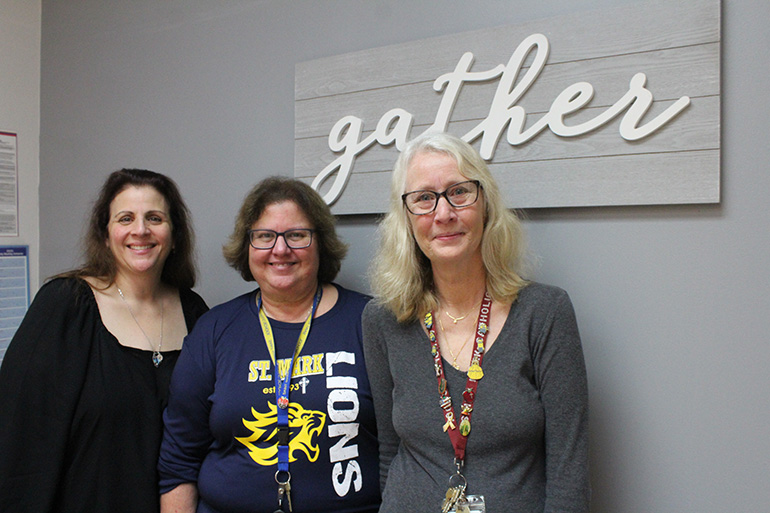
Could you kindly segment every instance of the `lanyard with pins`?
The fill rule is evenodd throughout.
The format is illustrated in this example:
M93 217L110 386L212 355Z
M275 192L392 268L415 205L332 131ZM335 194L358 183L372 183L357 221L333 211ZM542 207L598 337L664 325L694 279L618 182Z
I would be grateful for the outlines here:
M465 457L465 449L471 428L471 418L478 382L484 376L481 366L485 350L485 344L488 332L488 326L492 300L486 290L481 304L475 334L475 344L469 369L466 387L462 394L463 402L461 406L459 428L456 424L456 417L449 392L434 326L432 313L425 314L424 323L431 342L431 349L434 360L434 368L438 383L440 405L444 415L445 423L443 427L444 431L448 433L455 452L455 463L461 467Z
M492 299L486 290L481 304L474 337L475 343L465 389L462 394L463 402L461 406L459 427L455 424L456 418L449 391L434 325L432 312L428 312L424 317L424 325L428 333L431 344L431 350L434 360L434 368L438 383L439 399L445 422L443 429L448 434L454 450L456 471L449 479L449 486L442 507L442 513L453 511L468 511L468 500L465 495L467 481L462 472L464 464L467 440L471 430L471 418L478 382L484 375L481 366L485 349Z

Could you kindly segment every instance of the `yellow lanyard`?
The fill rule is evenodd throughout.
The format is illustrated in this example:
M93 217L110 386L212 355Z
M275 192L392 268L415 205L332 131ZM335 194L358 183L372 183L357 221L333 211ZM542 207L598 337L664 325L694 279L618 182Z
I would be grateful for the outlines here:
M313 318L322 294L322 289L319 285L310 313L305 321L299 336L289 368L286 371L286 375L280 377L281 382L286 380L288 374L288 381L290 378L292 369L307 339ZM274 338L270 323L262 305L261 293L259 293L257 300L260 324L268 351L277 373L278 373L278 365L276 359Z

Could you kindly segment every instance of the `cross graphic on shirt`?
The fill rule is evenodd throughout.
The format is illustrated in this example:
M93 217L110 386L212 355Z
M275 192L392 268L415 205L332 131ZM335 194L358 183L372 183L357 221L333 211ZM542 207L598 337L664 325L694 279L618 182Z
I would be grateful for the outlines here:
M302 389L302 393L303 395L306 393L306 389L307 385L311 382L305 377L303 377L299 382L300 385Z

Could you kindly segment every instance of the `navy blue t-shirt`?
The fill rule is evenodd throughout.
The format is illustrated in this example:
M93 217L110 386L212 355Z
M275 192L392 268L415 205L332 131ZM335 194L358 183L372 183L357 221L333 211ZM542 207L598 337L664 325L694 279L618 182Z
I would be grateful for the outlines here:
M162 494L182 483L196 483L199 494L198 512L273 512L277 506L277 448L274 368L261 330L254 291L216 307L201 318L192 333L187 337L172 379L168 407L164 415L165 429L159 465ZM310 333L292 373L289 411L291 496L293 512L376 512L379 504L378 451L372 397L363 359L361 315L369 297L337 286L339 298L331 310L313 320ZM283 323L270 319L280 366L291 358L303 323Z

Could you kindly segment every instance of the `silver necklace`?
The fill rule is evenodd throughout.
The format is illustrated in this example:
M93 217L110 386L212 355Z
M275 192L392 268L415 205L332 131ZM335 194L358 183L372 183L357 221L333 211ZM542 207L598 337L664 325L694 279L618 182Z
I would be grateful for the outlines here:
M157 351L155 349L150 338L144 330L138 321L129 304L125 298L121 289L116 285L118 291L121 299L127 307L130 314L134 321L141 331L147 340L152 350L152 360L155 367L157 368L163 360L163 356L161 352L163 337L163 331L164 315L163 302L161 299L161 321L160 338Z

